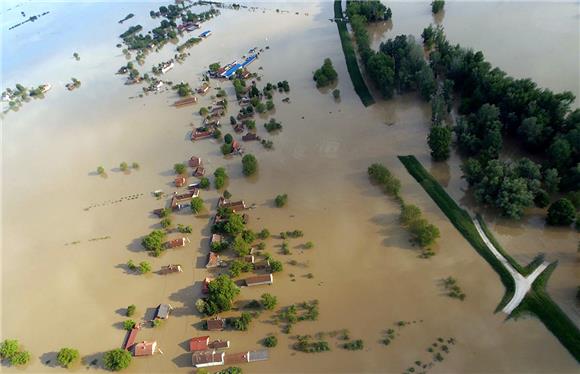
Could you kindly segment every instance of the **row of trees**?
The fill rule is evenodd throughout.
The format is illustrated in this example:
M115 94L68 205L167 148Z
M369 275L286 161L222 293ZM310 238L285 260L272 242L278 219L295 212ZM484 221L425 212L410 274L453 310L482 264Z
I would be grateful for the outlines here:
M434 254L428 247L435 243L436 239L440 237L440 232L438 228L423 218L420 209L413 205L406 204L400 195L400 189L401 183L384 165L374 163L368 169L368 174L371 181L382 188L385 193L394 197L400 204L401 211L400 214L400 219L402 226L406 228L411 235L413 241L423 248L424 252L423 255L429 256Z

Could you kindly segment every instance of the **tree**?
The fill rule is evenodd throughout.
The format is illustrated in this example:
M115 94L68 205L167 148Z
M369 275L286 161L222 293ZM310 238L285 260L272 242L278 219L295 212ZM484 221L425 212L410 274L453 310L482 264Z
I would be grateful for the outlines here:
M288 198L287 194L280 194L282 195L277 195L275 199L275 205L278 207L282 207L286 205L288 200Z
M63 367L67 368L71 366L75 361L77 361L80 355L78 350L73 348L61 348L57 355L57 362Z
M313 78L319 88L324 87L331 84L335 82L338 76L336 71L335 71L331 61L329 58L326 58L323 63L322 67L315 71Z
M264 339L263 344L266 347L271 348L276 347L276 346L278 342L276 337L274 336L269 336Z
M251 154L247 154L243 156L242 161L243 171L244 175L249 176L255 174L257 170L258 166L256 158Z
M223 194L222 195L225 199L229 199L233 196L232 195L228 190L224 190Z
M31 354L27 351L19 351L14 354L10 360L10 364L16 366L20 366L25 365L29 362L31 358Z
M129 168L127 163L126 162L122 162L120 165L120 170L124 172L126 172L128 169Z
M544 175L544 186L547 192L552 193L558 192L561 178L559 176L557 169L552 168L550 169L545 170Z
M206 177L202 177L200 180L200 188L205 189L209 188L210 184L209 179Z
M231 278L224 274L222 274L208 284L208 296L206 302L206 306L205 313L208 315L213 315L231 309L233 299L239 294L240 290L231 279Z
M241 235L237 235L234 239L231 244L232 249L238 256L242 256L249 255L251 250L251 245L246 242Z
M179 175L185 174L185 173L187 170L187 168L185 164L181 163L178 163L174 165L174 170L176 174L181 174Z
M410 204L403 204L401 208L400 219L401 223L406 226L411 224L413 222L421 217L421 210L417 206Z
M228 176L225 170L225 168L221 167L220 167L215 170L214 175L215 178L214 181L216 189L220 189L224 186L228 179Z
M452 137L452 133L450 129L446 126L440 125L435 125L437 126L432 126L428 138L428 144L431 150L431 157L436 161L443 161L448 159L450 154L450 148Z
M394 88L394 75L395 63L392 57L383 53L374 53L369 58L366 65L369 76L380 90L382 95L386 98L390 98L393 96Z
M203 107L201 109L200 107L199 114L203 117L204 117L208 115L209 111L207 108Z
M149 273L152 269L151 264L145 261L139 263L139 272L142 274Z
M420 218L412 222L409 229L413 237L413 240L422 247L426 247L434 243L437 238L439 238L440 234L439 229L433 225L429 223L424 219Z
M19 344L18 340L12 339L5 339L0 345L0 358L4 359L11 360L14 355L19 352Z
M281 262L277 260L271 260L270 262L270 266L271 270L273 273L282 271L283 270L283 266Z
M134 315L136 310L136 306L132 304L127 307L126 316L129 317L133 316Z
M170 217L164 217L160 222L161 227L163 228L167 228L171 226L172 222Z
M163 244L167 235L161 230L154 230L143 239L141 244L145 248L150 251L159 252L163 249Z
M128 319L130 320L125 320L123 323L123 327L125 330L130 331L136 326L136 322L134 320Z
M261 295L261 303L265 310L273 310L277 304L277 298L269 293L265 293Z
M101 166L100 165L97 169L97 173L100 175L104 175L105 173L105 169Z
M209 65L209 70L213 72L218 71L220 67L220 63L218 62L216 62Z
M203 210L203 200L199 197L195 197L191 199L191 204L190 204L192 212L195 214L197 214Z
M571 224L574 220L576 215L576 211L573 205L569 200L565 198L561 198L549 206L546 221L549 225L557 225L566 226Z
M432 12L433 14L437 14L438 13L442 10L444 9L445 1L443 0L433 0L431 4Z
M131 362L131 355L129 351L119 348L106 352L103 357L104 365L105 368L112 371L119 371L124 369L128 367Z
M224 141L226 144L230 144L233 143L233 139L232 135L228 133L224 137Z
M550 198L546 191L544 190L539 190L534 198L534 204L539 208L543 208L547 207L550 203Z
M429 100L436 91L436 83L434 75L432 69L426 64L424 64L417 74L416 79L417 84L418 88L420 94L424 100Z
M228 221L224 226L224 231L228 234L234 236L241 234L245 227L242 216L238 214L231 214L228 219Z
M334 99L338 100L340 97L340 90L338 89L334 89L332 92Z

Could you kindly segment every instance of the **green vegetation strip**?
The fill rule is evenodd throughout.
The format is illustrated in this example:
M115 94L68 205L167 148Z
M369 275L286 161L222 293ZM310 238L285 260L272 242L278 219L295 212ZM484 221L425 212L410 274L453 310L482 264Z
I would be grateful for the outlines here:
M374 100L364 80L358 64L355 50L346 25L346 21L340 20L343 16L342 5L340 0L335 0L334 4L335 20L337 24L348 71L356 92L365 107L374 104Z
M457 205L455 201L450 197L436 180L428 173L414 156L398 156L400 160L408 171L422 186L458 230L476 250L492 267L498 274L507 291L500 305L508 301L513 294L515 285L512 278L505 268L482 241L468 213ZM576 326L551 298L547 293L545 288L550 275L558 264L554 262L536 279L531 289L522 302L512 313L512 318L527 313L534 313L573 356L580 363L580 332ZM499 246L485 225L481 226L495 246L517 270L523 273L529 272L534 266L535 260L524 269ZM482 219L478 217L479 222L483 223Z

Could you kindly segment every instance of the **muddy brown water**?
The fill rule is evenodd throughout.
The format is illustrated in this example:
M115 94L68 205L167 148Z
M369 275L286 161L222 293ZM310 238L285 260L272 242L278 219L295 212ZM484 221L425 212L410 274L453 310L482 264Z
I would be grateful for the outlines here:
M460 177L460 160L455 154L446 164L432 164L425 143L431 109L411 94L364 109L355 94L347 74L335 24L329 22L333 4L284 3L291 13L277 14L272 10L283 5L261 4L268 12L227 11L207 25L215 34L190 51L192 56L165 75L167 79L198 85L201 71L214 61L228 62L255 46L270 46L249 69L262 75L262 83L289 80L291 104L282 103L285 94L275 94L275 117L285 126L280 134L268 135L262 126L268 117L256 118L259 135L273 140L275 149L269 152L256 142L243 144L246 151L259 159L259 173L250 179L242 176L240 157L222 158L215 140L189 142L190 123L199 124L198 108L211 101L209 94L196 105L180 109L170 107L176 96L169 91L132 100L141 87L122 85L122 78L113 74L126 60L115 46L115 38L130 22L117 26L116 21L133 8L126 4L114 13L114 29L92 47L79 45L81 62L71 61L68 49L45 61L26 78L6 77L5 83L21 80L29 86L48 79L54 86L44 100L32 102L3 118L2 239L2 337L17 337L34 356L25 372L57 372L54 353L64 346L77 347L86 360L71 371L80 372L105 351L122 345L125 334L120 327L127 304L137 305L136 321L150 319L155 305L168 301L176 311L161 327L144 329L138 339L157 340L164 355L134 359L128 372L192 372L186 340L199 334L200 317L193 307L207 273L203 266L208 249L208 216L194 217L185 211L174 215L175 223L192 224L191 245L169 251L159 258L149 257L139 246L142 236L160 225L150 212L164 203L150 195L152 190L174 191L172 165L201 155L209 172L223 165L231 176L227 190L257 207L250 211L252 229L268 228L272 232L303 229L305 238L290 240L292 255L281 255L279 238L267 239L267 251L284 262L285 271L275 275L275 285L241 289L240 300L256 299L265 291L277 296L280 306L317 298L320 304L319 321L298 323L289 336L269 321L271 312L253 322L248 332L221 332L210 336L231 339L232 351L257 349L265 336L273 332L280 340L269 361L243 366L249 372L402 372L416 361L433 361L427 349L439 337L458 341L429 372L576 372L577 363L536 318L507 322L504 315L493 313L504 291L497 275L472 249L396 159L398 154L415 154L459 202L474 209ZM567 69L546 69L548 65L577 59L578 53L566 47L578 39L567 24L543 23L517 27L510 23L510 16L570 16L570 5L538 4L525 8L494 4L503 16L487 22L480 21L482 4L450 4L442 21L456 41L482 49L491 60L512 74L520 72L557 91L573 81ZM549 284L550 293L578 324L579 317L573 294L578 283L577 233L543 227L541 211L532 211L517 225L486 213L486 219L498 239L515 258L525 263L540 251L560 263ZM427 218L442 229L436 257L423 261L398 224L398 206L368 183L366 169L372 162L383 162L402 180L404 199L421 207ZM294 335L345 329L366 343L363 351L350 352L339 348L340 340L329 338L332 352L307 355L290 349ZM401 32L418 33L431 18L427 4L394 4L393 28L382 38ZM533 65L514 66L505 61L537 49L525 35L555 30L565 33L553 54L534 54L539 60ZM314 88L310 73L330 56L339 74L340 102ZM181 263L185 272L169 276L128 274L123 266L129 259L152 262L154 270L170 263ZM437 281L448 276L455 276L468 298L462 302L445 296ZM145 67L169 58L174 50L168 45L161 53L149 55ZM117 169L120 162L139 162L141 169L126 175ZM481 40L481 35L499 38L507 27L511 31L502 46ZM81 88L70 93L61 87L73 75L82 81ZM273 207L273 198L280 193L289 194L289 206L279 209ZM213 210L219 194L214 190L202 193L207 208ZM394 328L398 334L388 347L380 343L387 328ZM135 22L147 22L150 5L140 5ZM223 87L233 99L232 84L212 81L212 88ZM417 322L399 329L393 325L399 320ZM106 179L94 173L99 164L106 168ZM315 243L315 249L299 249L307 240ZM231 104L227 116L237 112L237 104ZM471 25L470 33L460 32L461 25ZM226 116L222 131L231 130ZM121 198L140 193L136 199Z

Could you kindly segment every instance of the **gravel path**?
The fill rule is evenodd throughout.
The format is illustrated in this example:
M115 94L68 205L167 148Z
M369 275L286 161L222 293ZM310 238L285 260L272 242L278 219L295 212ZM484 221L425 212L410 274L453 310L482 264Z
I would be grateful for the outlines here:
M529 275L525 277L518 272L497 249L489 239L481 227L479 222L475 219L473 219L474 224L479 234L484 242L497 259L501 262L511 275L514 280L515 286L515 291L511 300L506 304L502 310L505 313L509 315L521 302L531 287L536 278L540 275L549 264L549 263L545 261L541 264Z

